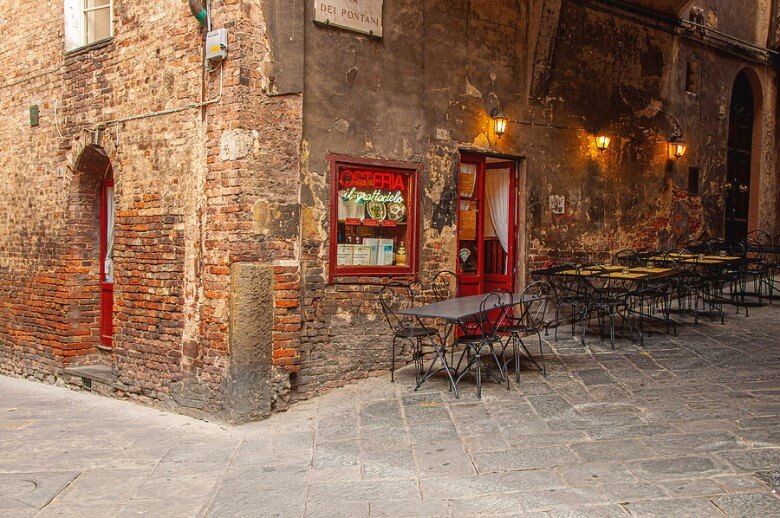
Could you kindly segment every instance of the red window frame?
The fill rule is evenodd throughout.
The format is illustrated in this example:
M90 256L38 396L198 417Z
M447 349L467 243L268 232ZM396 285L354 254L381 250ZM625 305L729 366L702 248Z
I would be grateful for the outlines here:
M329 246L329 282L348 277L407 277L411 280L416 280L418 272L419 216L419 197L418 184L421 167L419 163L371 159L332 154L327 157L330 163L331 183ZM409 192L407 198L407 229L405 246L407 251L407 266L338 266L337 261L338 229L338 207L339 171L343 166L364 168L370 171L400 173L409 177Z

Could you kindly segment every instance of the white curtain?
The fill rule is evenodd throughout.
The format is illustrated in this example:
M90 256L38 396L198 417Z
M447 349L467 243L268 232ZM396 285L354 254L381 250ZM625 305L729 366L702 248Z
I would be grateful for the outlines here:
M114 236L115 218L114 191L114 187L106 187L106 224L107 228L106 239L106 250L104 267L105 271L105 277L104 282L113 282L114 277L113 258Z
M490 217L495 234L499 241L505 253L508 253L509 213L509 201L510 173L508 169L487 169L485 172L485 196Z

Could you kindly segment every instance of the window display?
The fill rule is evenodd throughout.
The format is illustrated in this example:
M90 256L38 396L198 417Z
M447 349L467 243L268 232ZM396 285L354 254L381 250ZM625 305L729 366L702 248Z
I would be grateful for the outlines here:
M407 275L416 273L417 219L417 197L416 186L418 165L414 164L357 159L348 157L331 157L332 186L331 237L331 278L342 276L372 276Z

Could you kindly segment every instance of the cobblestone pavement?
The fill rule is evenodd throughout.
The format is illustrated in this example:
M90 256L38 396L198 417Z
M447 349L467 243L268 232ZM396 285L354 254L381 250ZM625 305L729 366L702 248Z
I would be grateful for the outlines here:
M780 305L753 310L749 318L729 314L726 325L708 322L683 326L677 338L657 333L643 349L621 340L614 352L595 337L586 348L563 336L551 352L547 379L526 366L520 383L510 389L489 383L480 402L471 384L464 380L461 399L455 401L442 380L432 380L416 393L412 391L412 373L406 368L392 385L388 376L367 380L300 404L266 421L234 428L187 418L127 403L21 380L0 377L0 515L17 516L386 516L390 517L492 515L545 517L692 516L780 516L780 501L769 487L780 469L780 363L778 352Z

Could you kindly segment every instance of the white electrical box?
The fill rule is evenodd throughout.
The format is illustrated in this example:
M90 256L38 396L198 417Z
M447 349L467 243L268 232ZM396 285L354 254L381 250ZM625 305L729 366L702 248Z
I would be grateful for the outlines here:
M218 62L227 59L228 43L228 30L223 28L208 32L206 38L206 60L209 62Z

